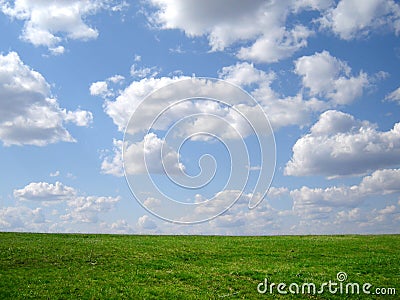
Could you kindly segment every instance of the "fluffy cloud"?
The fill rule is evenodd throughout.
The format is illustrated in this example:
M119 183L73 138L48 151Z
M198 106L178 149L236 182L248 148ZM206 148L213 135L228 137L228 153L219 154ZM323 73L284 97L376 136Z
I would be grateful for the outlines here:
M172 78L164 77L159 78L144 78L138 81L133 81L128 87L124 89L118 97L114 101L110 100L106 100L104 105L105 107L105 112L111 117L113 121L118 127L118 131L124 131L132 114L144 98L149 94L162 87L167 85L190 77L176 77ZM153 111L148 111L150 115ZM155 110L159 112L156 106Z
M49 0L31 1L17 0L12 3L11 1L0 1L0 8L2 12L11 18L25 21L24 27L20 38L37 46L46 46L52 54L61 54L65 51L64 46L59 44L68 39L79 40L85 40L96 39L99 34L97 30L88 25L85 21L87 16L95 14L100 10L105 9L114 11L122 8L124 4L114 5L112 1L107 0L99 1L84 1L80 0L66 1L55 1Z
M157 225L148 215L144 215L140 217L137 222L137 226L139 230L139 231L146 230L153 230L157 229Z
M153 133L149 133L139 142L130 144L126 141L125 148L125 170L128 175L149 173L165 173L166 170L171 174L183 171L185 168L183 164L179 162L180 156L177 152L170 148L164 140L157 137L157 135ZM101 169L104 174L108 174L120 177L124 175L122 155L123 141L117 140L113 140L113 151L107 155L103 156L103 160L101 165Z
M55 184L51 184L46 182L33 182L21 189L14 190L13 194L16 199L22 200L45 201L52 201L63 200L68 199L76 195L76 191L72 188L64 185L60 182L56 182Z
M335 210L342 208L348 208L348 211L339 211L336 216L340 221L349 220L360 216L361 210L358 206L364 202L367 198L372 196L392 194L400 192L400 169L384 169L376 171L370 175L363 178L359 185L322 188L311 188L304 186L301 188L290 191L290 195L293 200L293 210L303 218L313 219L326 218L335 214ZM378 212L381 214L396 210L391 206Z
M330 8L320 20L322 26L330 29L341 38L347 40L353 39L362 36L368 36L372 30L384 27L394 31L397 36L400 32L400 5L392 0L370 0L366 1L350 0L341 0L335 8Z
M211 49L215 51L220 51L240 42L247 42L251 45L239 48L237 54L238 58L260 62L275 62L286 57L290 57L293 53L307 45L307 38L314 33L301 24L290 26L286 22L289 16L297 13L304 9L311 10L322 10L327 8L329 1L304 1L296 3L289 1L278 1L270 2L259 0L249 2L226 0L214 1L176 0L172 1L162 0L150 0L149 3L156 8L156 12L151 15L150 21L161 29L181 29L190 37L207 35Z
M40 202L44 204L48 204L52 202L55 204L66 204L67 208L65 214L60 216L61 220L72 222L97 223L99 219L99 213L103 213L111 210L120 199L120 197L90 196L83 196L75 189L58 182L54 184L43 182L32 182L23 188L14 190L13 194L15 199L20 200L36 202Z
M180 157L178 153L169 147L163 139L158 138L156 134L152 133L148 133L141 142L126 145L126 152L124 153L125 159L125 169L128 174L138 174L150 172L151 173L165 173L166 170L169 174L178 173L184 170L185 168L183 164L179 162Z
M121 75L115 75L113 76L108 78L104 81L99 81L92 83L90 87L89 88L90 94L94 96L99 96L105 99L115 96L117 92L113 89L124 81L125 77Z
M385 167L397 166L400 159L400 123L395 124L393 128L386 132L379 132L374 125L366 121L357 121L353 116L338 111L330 110L322 114L316 124L311 128L310 133L300 138L293 147L293 155L291 159L287 164L285 170L285 174L297 176L312 175L324 175L330 177L345 175L354 175L363 174Z
M276 77L276 74L272 72L267 73L254 67L254 64L245 62L237 63L234 65L223 67L219 73L219 77L223 79L243 87L246 87L254 85L262 85L269 86Z
M87 126L93 119L91 112L81 110L73 111L67 111L59 107L57 100L51 95L50 86L42 75L30 68L22 62L17 53L11 52L6 55L0 55L0 139L6 145L20 145L27 144L41 146L60 141L73 142L75 140L65 128L63 123L71 122L79 126Z
M328 104L315 98L305 99L301 93L295 96L280 97L271 87L272 82L275 80L276 76L273 72L267 73L254 67L254 64L245 63L238 63L234 65L222 68L219 76L223 79L241 86L250 92L253 97L260 103L268 117L272 127L276 130L282 127L293 125L303 126L308 124L312 115L329 107Z
M366 194L380 194L384 195L388 194L399 193L400 191L400 169L384 169L382 170L378 170L373 173L369 176L364 177L362 181L359 186L361 193Z
M110 211L120 199L119 197L112 197L84 196L80 196L69 199L67 213L60 218L66 221L89 223L97 223L99 220L99 213L104 213Z
M30 208L22 206L17 206L15 207L6 207L0 209L0 229L10 231L24 231L41 230L42 226L41 225L46 221L41 208L30 209Z
M90 94L92 95L101 96L106 95L108 91L108 87L107 82L103 81L99 81L91 84L90 89Z
M369 85L368 75L362 72L356 77L350 75L351 73L351 68L344 62L332 56L326 51L309 56L304 56L298 59L295 63L295 71L298 75L302 76L302 80L304 87L308 88L311 95L316 96L321 96L331 100L337 104L349 104L355 99L361 96L365 87Z
M151 93L169 84L180 82L179 88L175 85L174 97L172 99L170 90L164 96L159 93L155 96L161 99L151 98L151 103L145 101L141 107L141 113L136 113L134 127L131 123L128 132L132 134L148 130L149 120L158 120L152 125L155 130L165 130L184 116L194 116L185 120L179 126L180 135L187 136L195 132L203 131L213 133L223 138L233 139L238 137L238 133L245 137L252 131L246 119L242 117L238 111L248 117L260 115L260 111L249 98L243 97L244 93L238 94L238 88L219 82L212 82L205 79L195 78L196 82L195 87L186 75L178 77L144 78L138 81L134 81L119 94L114 101L110 99L105 100L105 111L113 120L118 127L119 131L124 131L132 114L137 110L143 99ZM209 97L223 101L234 102L231 107L218 102L204 99L199 100L195 99L177 103L176 99L186 99L192 97L198 97L203 94ZM250 120L255 120L254 125L256 129L263 129L258 132L265 132L265 124L257 124L264 120L259 117ZM222 76L227 76L230 71L224 70ZM165 111L166 103L171 105ZM160 112L164 112L157 118Z

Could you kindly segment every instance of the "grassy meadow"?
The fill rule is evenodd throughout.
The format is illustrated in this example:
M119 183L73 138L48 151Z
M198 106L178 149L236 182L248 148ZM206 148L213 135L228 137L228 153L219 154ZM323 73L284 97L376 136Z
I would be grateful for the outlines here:
M0 233L0 299L271 299L400 299L400 235L346 236L276 236L254 237L198 236L150 236L126 235L57 234ZM311 282L319 285L330 280L338 282L336 276L339 271L348 274L347 282L363 284L367 282L372 284L371 292L377 287L396 288L396 295L391 296L330 294L327 289L321 294L280 295L275 289L273 294L257 292L257 286L267 278L269 282L289 284Z

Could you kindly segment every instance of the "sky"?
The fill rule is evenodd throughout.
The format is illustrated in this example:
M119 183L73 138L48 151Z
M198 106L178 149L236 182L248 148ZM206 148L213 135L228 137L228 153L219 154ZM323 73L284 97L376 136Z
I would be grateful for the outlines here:
M375 234L400 233L400 2L391 0L302 0L298 1L184 0L154 0L132 1L101 0L37 1L22 0L0 2L0 231L142 234L279 235L296 234Z

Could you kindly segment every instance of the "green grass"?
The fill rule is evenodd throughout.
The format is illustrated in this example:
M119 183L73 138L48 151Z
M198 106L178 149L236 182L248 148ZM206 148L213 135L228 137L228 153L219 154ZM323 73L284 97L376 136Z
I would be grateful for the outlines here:
M354 236L282 236L260 237L184 236L150 236L53 234L0 233L0 299L205 299L399 299L400 289L400 235ZM348 276L347 282L370 283L375 287L395 287L397 296L333 295L326 291L322 294L289 295L272 294L258 294L257 285L267 277L270 282L298 283L312 282L317 285L330 280L337 282L336 275L340 271L346 272Z

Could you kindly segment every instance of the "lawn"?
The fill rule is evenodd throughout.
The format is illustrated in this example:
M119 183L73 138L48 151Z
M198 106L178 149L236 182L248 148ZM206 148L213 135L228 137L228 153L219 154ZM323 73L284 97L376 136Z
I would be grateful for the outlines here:
M275 236L253 237L199 236L156 236L122 235L56 234L0 233L0 299L218 299L395 299L399 299L400 289L400 235L346 236ZM323 293L292 295L288 289L289 284L300 286L304 283L313 283L318 287L325 282L339 282L336 276L338 272L345 272L348 276L344 283L358 283L361 288L364 283L371 283L370 295L331 294L326 287ZM271 283L286 283L286 295L279 294L275 288L272 293L259 294L256 287L266 279ZM395 288L397 295L376 296L371 294L378 288Z

